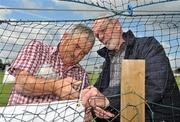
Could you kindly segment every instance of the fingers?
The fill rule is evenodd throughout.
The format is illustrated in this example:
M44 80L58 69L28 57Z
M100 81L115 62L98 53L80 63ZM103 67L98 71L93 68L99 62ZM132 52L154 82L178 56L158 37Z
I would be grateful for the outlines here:
M97 107L105 107L109 105L109 100L94 87L92 86L90 87L86 88L88 89L83 90L82 95L82 101L83 105L87 107L88 106L95 107L99 106Z
M91 122L92 119L93 121L93 117L91 112L91 108L87 108L85 111L85 115L84 120L86 122Z
M70 99L77 99L79 97L80 93L80 88L82 81L76 81L78 82L73 82L75 83L71 84L71 86L69 86L70 94Z
M79 85L83 82L81 81L73 80L73 82L71 82L75 85Z
M105 96L101 95L100 96L92 97L89 99L89 102L90 106L95 107L99 107L104 108L108 106L109 105L109 101Z
M96 116L100 118L108 119L115 116L113 113L106 111L99 107L96 107L94 110Z
M72 88L70 96L72 96L70 97L74 99L79 97L80 93L80 91L78 91Z
M72 78L72 77L68 77L62 80L64 81L60 83L62 84L61 87L57 87L58 85L57 83L57 86L56 95L61 97L61 99L76 99L78 98L80 93L79 88L80 90L80 85L82 82L83 81L78 81Z
M86 95L89 91L91 89L87 88L85 90L84 88L81 92L81 99L82 103L85 107L89 107L88 100L89 99Z
M88 105L88 104L90 97L98 95L96 94L98 93L96 88L92 86L87 87L89 88L85 88L87 89L83 91L82 99L83 103L83 105Z
M71 77L66 77L68 78L65 78L62 86L68 86L69 85L73 88L78 91L79 89L80 91L80 87L82 83L82 81L80 81L76 80Z
M77 99L79 96L80 92L72 88L66 88L68 89L64 89L64 91L62 91L61 95L61 99L65 100L66 98L66 100L69 99Z
M73 86L71 87L78 91L80 90L80 87L82 83L82 81L77 81L75 83L74 81L71 85Z
M80 81L73 79L72 77L68 77L67 76L66 81L70 83L74 89L79 90L80 88L81 83L82 85L82 81L78 80Z

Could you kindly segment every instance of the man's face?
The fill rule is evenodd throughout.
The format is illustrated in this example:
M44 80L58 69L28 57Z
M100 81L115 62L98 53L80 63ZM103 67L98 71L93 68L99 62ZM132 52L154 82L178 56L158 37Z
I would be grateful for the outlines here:
M99 19L101 20L96 20L93 25L93 30L96 36L107 48L111 50L118 49L121 42L122 35L122 31L121 26L118 19L112 19L114 20L106 19Z
M59 47L60 55L63 61L63 63L69 66L72 65L79 63L80 60L89 52L93 45L88 39L88 34L75 34L71 35L70 33L65 33L63 36L62 40L60 41L62 41Z

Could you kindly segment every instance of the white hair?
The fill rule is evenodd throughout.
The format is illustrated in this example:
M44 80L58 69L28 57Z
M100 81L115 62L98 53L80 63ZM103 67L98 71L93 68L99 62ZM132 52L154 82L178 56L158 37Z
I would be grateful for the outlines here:
M95 37L93 32L90 28L83 24L76 24L76 26L75 24L70 32L72 35L75 34L88 34L88 39L93 45L95 42Z

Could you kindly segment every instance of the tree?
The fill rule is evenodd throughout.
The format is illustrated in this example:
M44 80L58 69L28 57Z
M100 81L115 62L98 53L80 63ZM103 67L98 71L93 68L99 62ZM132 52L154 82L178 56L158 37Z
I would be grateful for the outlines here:
M0 64L2 64L3 63L1 58L0 60Z
M173 72L177 73L180 73L180 67L178 68Z
M5 69L5 63L4 65L2 59L0 59L0 70L4 71Z

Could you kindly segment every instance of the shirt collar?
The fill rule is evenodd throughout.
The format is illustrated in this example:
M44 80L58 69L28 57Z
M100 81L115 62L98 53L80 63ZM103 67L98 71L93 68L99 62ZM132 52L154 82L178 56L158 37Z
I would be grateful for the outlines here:
M125 47L133 46L135 42L135 40L134 42L135 37L132 31L131 30L127 30L129 31L123 33L123 39L125 40L125 44L126 46ZM105 47L102 48L96 52L100 55L100 56L108 60L109 58L109 52L111 52L111 50L110 50Z
M54 55L57 51L58 53L58 49L57 46L52 46L52 48L51 46L49 50L50 54L50 55Z

